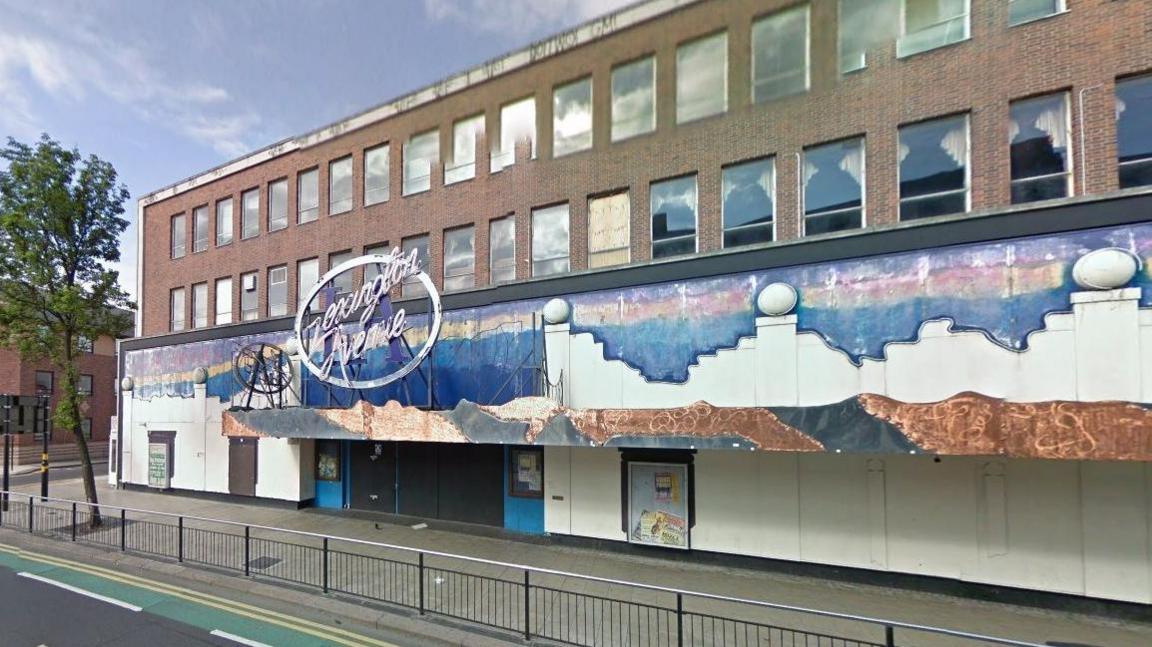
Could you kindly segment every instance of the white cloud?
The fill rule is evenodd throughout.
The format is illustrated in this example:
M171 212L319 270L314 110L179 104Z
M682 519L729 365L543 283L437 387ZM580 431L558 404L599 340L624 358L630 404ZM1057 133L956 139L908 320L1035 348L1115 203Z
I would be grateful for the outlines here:
M424 0L425 13L433 20L459 22L481 31L520 35L538 32L543 29L551 29L574 25L600 15L606 14L636 1L634 0Z

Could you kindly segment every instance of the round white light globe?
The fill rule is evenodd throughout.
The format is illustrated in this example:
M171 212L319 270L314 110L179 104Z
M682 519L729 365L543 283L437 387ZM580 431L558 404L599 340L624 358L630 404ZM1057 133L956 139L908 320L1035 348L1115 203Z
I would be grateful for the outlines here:
M279 345L280 348L284 355L291 357L297 353L297 346L295 338L290 337Z
M568 322L571 312L571 308L568 302L559 298L554 298L547 302L543 309L543 317L546 323L551 324L560 324Z
M206 369L202 367L196 367L193 372L192 379L195 384L205 384L208 378L208 373Z
M1080 257L1074 264L1072 273L1073 279L1078 286L1085 289L1100 290L1110 290L1120 288L1129 283L1140 269L1142 264L1139 258L1130 251L1119 248L1102 248L1090 252Z
M132 391L134 387L134 381L132 377L127 376L121 379L120 386L122 391Z
M761 313L767 316L782 316L787 314L795 308L798 300L797 290L789 284L776 282L765 286L758 295L756 301L757 306Z

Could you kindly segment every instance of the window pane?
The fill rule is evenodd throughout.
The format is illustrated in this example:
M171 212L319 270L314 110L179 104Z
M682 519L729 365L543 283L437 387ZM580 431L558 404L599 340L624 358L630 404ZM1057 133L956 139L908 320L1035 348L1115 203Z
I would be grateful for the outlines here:
M387 242L376 245L365 247L364 251L364 255L373 255L375 254L386 255L392 252ZM370 283L379 273L379 265L364 265L364 283Z
M93 375L82 374L78 376L77 387L77 392L82 395L91 395L93 391L92 390Z
M531 142L530 153L533 160L536 156L536 120L535 97L530 97L506 105L501 108L500 124L500 145L498 150L492 152L491 170L495 172L515 163L515 143L527 139Z
M531 227L532 249L532 276L543 276L567 272L569 268L569 209L567 204L533 210Z
M1063 11L1063 0L1010 0L1009 4L1010 18L1010 24L1017 24L1040 18Z
M1117 140L1118 159L1120 166L1120 187L1125 188L1152 184L1152 75L1118 82L1116 86Z
M202 328L208 326L208 287L207 283L200 283L192 286L193 328Z
M484 115L478 115L456 122L453 128L453 154L451 164L445 168L445 184L450 184L475 177L476 137L484 132Z
M553 125L554 157L592 148L592 86L590 77L554 89L554 120Z
M681 123L724 112L727 106L727 33L723 33L682 45L677 50L676 90L677 122Z
M364 200L365 206L387 201L389 197L390 145L384 145L366 151L364 168L365 176L364 180L365 192Z
M1067 95L1063 93L1011 103L1010 143L1011 171L1014 203L1063 197L1068 194L1069 168L1068 152L1069 130L1067 110ZM1047 177L1045 181L1030 188L1015 188L1025 179Z
M259 318L259 303L258 274L254 272L242 274L240 278L242 321L250 321Z
M342 274L332 281L332 285L336 290L336 298L351 293L353 288L353 282L355 278L355 272L350 271ZM352 259L353 255L351 251L346 251L329 255L328 271L330 271L342 263Z
M273 317L286 315L288 311L287 303L288 299L287 278L287 266L280 266L268 269L268 315Z
M269 220L268 231L276 231L287 227L287 204L288 200L287 191L287 180L280 180L269 185Z
M407 195L429 190L431 186L431 171L434 164L439 157L439 138L437 129L411 137L404 147L403 192Z
M865 164L862 138L814 147L805 151L804 174L805 234L812 234L861 227L863 201L862 188Z
M908 56L967 39L969 34L969 0L904 0L904 34L899 40L897 46L897 56Z
M170 331L177 332L184 330L186 321L185 302L185 292L184 288L176 288L171 291L170 298Z
M313 169L302 173L298 177L298 223L312 222L318 218L319 195L318 184L318 169Z
M753 75L753 102L760 102L806 91L808 87L808 37L809 7L804 5L769 16L754 23L752 27Z
M37 394L50 394L53 392L54 382L54 374L49 371L36 371L35 376Z
M193 209L193 229L194 241L193 252L200 252L204 251L208 248L210 233L210 221L209 210L207 206L202 206Z
M347 157L329 164L329 215L342 213L352 210L352 157Z
M655 59L650 57L636 62L620 66L613 70L611 79L612 89L611 113L612 119L611 139L616 141L655 130Z
M230 244L233 239L233 232L234 228L233 219L233 200L230 198L217 202L216 207L216 245L219 246Z
M841 74L865 68L867 51L897 37L900 23L901 0L871 0L865 3L858 0L840 0L838 29L840 68Z
M233 298L231 278L224 278L216 281L215 307L215 325L220 325L232 323L232 306Z
M775 186L774 171L774 160L770 158L726 167L723 172L722 185L722 215L724 226L725 247L751 243L772 241L773 237L774 197Z
M692 253L696 252L697 198L696 176L687 176L651 184L650 193L651 220L653 247L653 258Z
M417 257L419 265L426 268L428 260L428 254L429 236L426 234L408 238L402 240L402 250L405 255L411 254L412 250L417 250ZM402 296L407 298L410 297L417 297L426 295L427 291L422 283L417 279L413 277L405 280L402 285Z
M630 263L630 201L628 192L589 200L588 213L589 258L588 267L593 268Z
M245 192L242 196L242 238L250 238L259 235L259 189L255 189Z
M186 231L185 216L183 214L172 217L171 221L171 231L170 235L171 243L171 252L172 258L179 258L185 256L186 252Z
M514 217L508 216L490 222L489 248L490 252L490 283L494 284L512 281L516 279L515 236L515 222Z
M446 231L444 241L444 260L443 264L444 284L444 291L450 291L471 288L475 286L475 251L474 247L475 231L473 225Z
M310 292L319 280L319 259L310 259L297 262L297 286L298 308L301 309L305 307L305 302ZM312 304L312 310L315 311L319 306L318 301Z
M966 116L935 120L902 127L899 131L899 159L901 210L902 220L967 211L968 120Z

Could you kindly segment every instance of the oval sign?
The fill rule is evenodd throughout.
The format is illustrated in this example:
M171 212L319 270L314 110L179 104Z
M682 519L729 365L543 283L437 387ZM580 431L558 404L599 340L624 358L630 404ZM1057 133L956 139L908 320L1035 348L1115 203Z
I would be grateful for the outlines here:
M430 352L439 334L442 313L440 299L432 280L420 269L416 249L406 256L399 248L394 248L391 253L366 255L342 263L325 273L310 291L297 312L294 330L302 364L320 380L341 387L353 389L367 389L385 386L404 377L416 369ZM391 361L401 362L400 347L402 334L408 329L406 310L393 308L389 294L394 288L409 278L416 278L425 287L431 306L428 315L430 320L427 341L419 351L392 373L367 379L352 378L349 368L364 362L369 352L388 347ZM334 279L361 266L376 266L378 271L376 276L348 294L335 298ZM321 293L328 293L328 304L316 318L305 324L305 320L311 313L311 306ZM312 357L319 352L321 358L318 364Z

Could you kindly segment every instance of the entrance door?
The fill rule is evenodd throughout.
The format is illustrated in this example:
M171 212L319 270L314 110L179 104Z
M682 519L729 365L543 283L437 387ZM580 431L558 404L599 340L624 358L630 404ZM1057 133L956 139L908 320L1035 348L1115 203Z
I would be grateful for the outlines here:
M395 513L396 489L396 442L351 442L350 506L356 509L389 513Z
M256 496L258 438L231 438L229 445L229 492L235 495Z
M439 518L439 511L437 491L438 473L436 455L437 443L403 442L398 444L399 471L401 490L399 514L432 519Z

